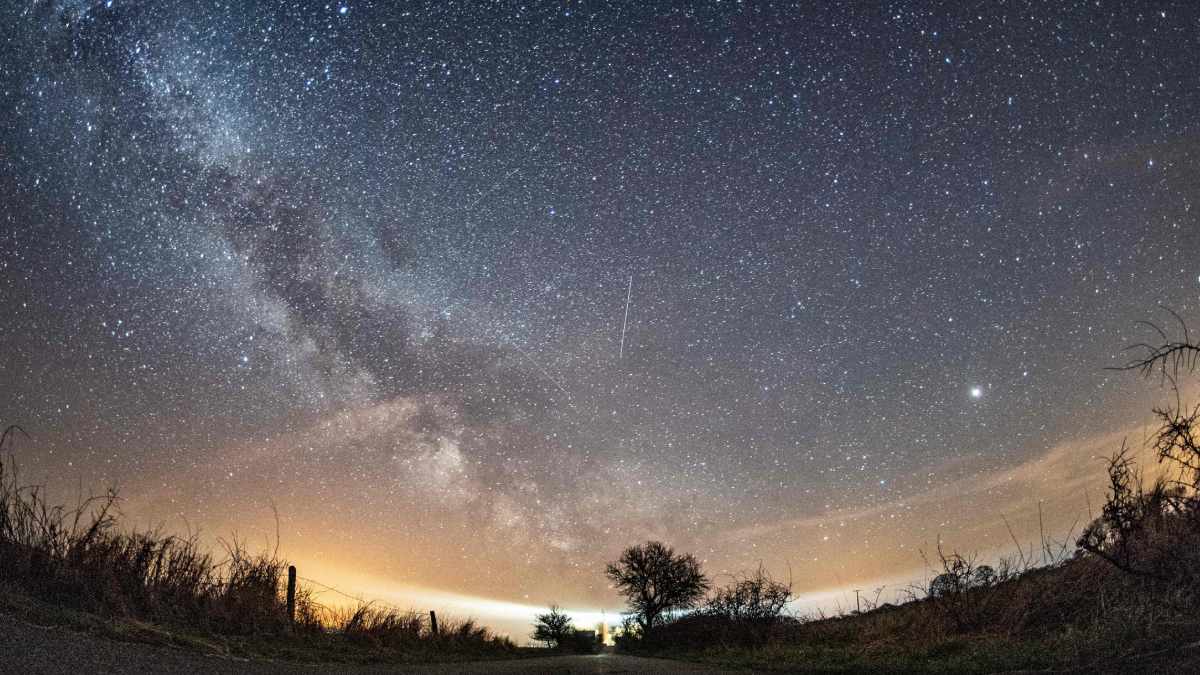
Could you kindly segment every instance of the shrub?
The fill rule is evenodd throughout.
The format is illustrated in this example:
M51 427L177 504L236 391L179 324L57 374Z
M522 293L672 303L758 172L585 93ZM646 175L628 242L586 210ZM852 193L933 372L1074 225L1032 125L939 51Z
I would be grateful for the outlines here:
M707 602L704 609L706 613L737 623L769 623L778 620L792 596L792 588L790 583L785 584L773 579L761 564L753 574L736 576L731 584L717 589Z
M550 605L550 612L536 616L535 629L531 636L534 640L542 642L549 648L563 648L566 640L575 630L572 625L572 619L556 605Z

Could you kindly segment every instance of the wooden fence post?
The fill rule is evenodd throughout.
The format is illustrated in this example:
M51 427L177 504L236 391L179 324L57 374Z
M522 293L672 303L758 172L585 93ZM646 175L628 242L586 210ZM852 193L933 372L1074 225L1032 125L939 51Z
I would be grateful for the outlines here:
M288 566L288 579L286 603L287 603L287 613L289 625L294 623L295 615L295 599L297 571L294 565Z
M439 631L437 619L435 610L430 610L431 631L433 635L437 635Z

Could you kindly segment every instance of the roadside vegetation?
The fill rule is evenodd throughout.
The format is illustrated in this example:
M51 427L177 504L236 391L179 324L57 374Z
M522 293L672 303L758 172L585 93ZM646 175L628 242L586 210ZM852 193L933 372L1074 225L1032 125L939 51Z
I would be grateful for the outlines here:
M318 661L371 662L375 661L420 662L515 656L519 650L509 641L470 621L442 620L436 633L425 615L365 603L355 607L326 607L316 602L310 589L301 586L296 591L294 619L289 619L285 594L288 563L275 552L250 552L238 539L222 540L218 555L203 550L196 534L182 537L155 530L130 532L120 527L119 497L112 491L82 499L72 508L49 503L41 486L23 484L7 449L24 431L12 425L0 433L0 610L41 624L62 625L128 640L181 645L224 654Z
M909 588L907 601L897 605L868 603L867 610L837 617L798 617L786 611L792 588L760 569L716 590L693 559L655 541L629 549L605 571L628 602L628 615L617 647L628 652L709 662L727 666L814 672L988 672L1020 669L1081 668L1089 672L1123 672L1165 668L1179 671L1200 666L1200 404L1184 405L1177 382L1200 367L1200 347L1180 321L1182 339L1169 339L1167 332L1155 327L1159 341L1135 346L1135 358L1121 369L1161 378L1174 392L1174 403L1153 410L1160 425L1150 442L1163 471L1150 481L1124 445L1108 461L1108 494L1100 515L1084 529L1076 542L1053 547L1043 542L1045 557L1023 550L993 566L979 564L973 556L939 550L931 564L938 572L927 588ZM641 564L646 551L657 551L656 564Z
M582 629L574 626L572 618L555 605L551 605L549 612L537 616L534 630L530 637L535 641L541 643L547 648L561 653L582 654L596 653L601 649L600 638L595 631Z

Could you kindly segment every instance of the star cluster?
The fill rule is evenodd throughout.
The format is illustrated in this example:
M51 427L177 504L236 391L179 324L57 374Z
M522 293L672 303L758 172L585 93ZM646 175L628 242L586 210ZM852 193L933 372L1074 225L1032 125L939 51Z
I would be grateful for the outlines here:
M35 438L23 446L26 469L53 482L117 481L143 520L254 528L279 504L286 552L323 568L503 599L613 605L599 568L620 546L653 536L699 552L717 570L793 563L801 592L918 567L915 548L946 532L983 549L1007 544L993 519L1057 499L1064 529L1083 507L1081 477L1118 432L1135 427L1156 391L1107 370L1158 302L1197 318L1200 167L1200 11L1191 3L778 3L174 2L27 0L0 9L0 203L0 422L20 422Z

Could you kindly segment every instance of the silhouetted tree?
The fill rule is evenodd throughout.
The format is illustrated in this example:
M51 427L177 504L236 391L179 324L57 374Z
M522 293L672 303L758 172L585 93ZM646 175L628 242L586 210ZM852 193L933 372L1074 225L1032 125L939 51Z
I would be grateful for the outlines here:
M1158 334L1160 341L1155 343L1140 342L1129 346L1126 351L1142 351L1141 355L1135 357L1114 370L1135 370L1147 377L1156 373L1165 378L1176 379L1182 369L1193 373L1200 364L1200 342L1193 341L1185 321L1174 311L1164 308L1172 315L1179 325L1183 334L1183 340L1171 339L1163 328L1151 322L1143 321L1138 323L1149 327Z
M733 583L717 589L706 604L706 612L736 622L771 622L779 618L792 596L791 585L776 581L761 564L754 574L735 577Z
M1143 351L1142 355L1121 366L1117 370L1136 370L1148 377L1155 374L1170 382L1176 394L1176 404L1157 407L1152 409L1160 424L1151 442L1160 462L1169 462L1177 471L1177 479L1169 483L1175 486L1195 491L1200 485L1200 405L1193 406L1189 412L1179 397L1177 381L1181 372L1194 373L1200 365L1200 342L1193 341L1186 323L1178 314L1168 309L1179 325L1182 333L1182 340L1171 339L1163 328L1149 322L1141 322L1155 330L1162 341L1154 344L1144 342L1133 345L1128 349Z
M709 579L702 572L699 561L691 554L677 554L669 547L660 542L650 541L644 544L632 546L625 549L618 560L606 566L606 575L621 594L625 596L636 623L643 634L660 625L671 612L695 607L710 587Z
M1109 481L1109 494L1099 516L1085 528L1077 542L1078 547L1103 559L1125 572L1145 577L1161 577L1159 573L1137 563L1136 549L1139 541L1145 538L1147 528L1169 511L1175 511L1175 501L1183 495L1179 489L1172 489L1162 477L1158 478L1147 489L1140 471L1131 457L1127 446L1123 443L1121 449L1110 458L1107 470Z
M535 640L543 642L549 647L557 648L562 647L567 639L574 631L571 618L556 605L551 605L548 613L536 616L535 629L531 636Z
M1186 407L1181 400L1178 382L1181 373L1194 373L1200 365L1200 343L1193 340L1185 322L1178 314L1168 309L1179 325L1182 339L1172 339L1164 329L1152 323L1142 322L1157 333L1159 340L1153 343L1138 343L1129 348L1143 352L1116 370L1135 370L1146 376L1158 375L1173 387L1176 403L1154 408L1153 412L1160 424L1150 442L1160 463L1165 463L1172 471L1156 478L1148 487L1126 444L1110 458L1108 466L1109 493L1099 517L1085 528L1077 542L1080 549L1105 560L1125 572L1160 581L1187 579L1189 584L1200 580L1200 562L1194 536L1200 525L1200 405Z
M939 546L938 550L943 572L934 577L927 592L930 597L945 597L963 593L971 589L990 586L996 583L997 576L993 567L986 565L976 565L973 557L966 557L957 553L944 554Z

